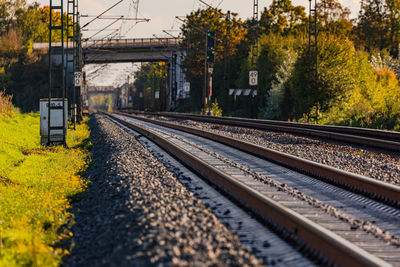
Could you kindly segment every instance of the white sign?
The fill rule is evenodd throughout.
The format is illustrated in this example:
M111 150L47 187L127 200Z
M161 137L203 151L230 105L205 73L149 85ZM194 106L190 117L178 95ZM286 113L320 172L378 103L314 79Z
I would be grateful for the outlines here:
M186 92L190 92L190 82L185 82L183 85L183 91Z
M252 91L251 89L245 89L243 95L245 96L249 96Z
M240 96L242 94L243 90L244 89L237 89L235 92L235 96Z
M244 95L242 96L247 96L251 95L253 96L257 96L257 90L249 89L229 89L229 95L239 96Z
M249 71L249 84L250 86L254 86L258 85L258 71L254 70L253 71Z
M80 72L75 72L74 75L74 86L81 86L82 84L82 73Z
M160 92L159 91L155 91L155 99L159 99L160 97Z

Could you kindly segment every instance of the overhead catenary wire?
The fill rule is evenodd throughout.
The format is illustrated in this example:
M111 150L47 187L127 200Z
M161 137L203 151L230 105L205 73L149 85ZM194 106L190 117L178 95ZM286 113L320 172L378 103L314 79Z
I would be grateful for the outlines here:
M134 6L135 14L135 23L124 32L123 33L122 29L124 25L121 24L120 31L120 37L128 35L137 24L143 22L149 22L150 20L151 19L142 18L138 18L139 10L139 0L132 0L130 7L131 9L131 6ZM130 15L130 10L129 13Z
M127 17L125 18L125 17L120 20L127 21L150 21L150 19L142 18L131 18ZM104 17L100 17L97 19L104 20L109 20L120 18L117 16L102 16Z
M126 23L126 21L122 21L119 28L119 34L121 37L122 33L122 30ZM127 14L127 16L128 18L131 12L132 6L132 1L135 1L133 0L129 2L129 6Z
M148 22L151 20L147 18L138 18L138 12L139 0L130 0L130 6L126 17L122 16L116 16L105 14L119 4L123 2L123 0L121 0L100 14L98 15L83 15L80 17L89 18L93 18L87 23L83 26L88 28L87 26L96 20L114 20L114 21L102 29L98 30L98 32L84 40L91 40L87 44L85 48L91 49L91 51L96 50L101 50L101 47L97 48L96 46L99 42L106 43L105 40L111 42L113 38L123 38L126 34L130 32L134 26L141 22ZM98 68L96 68L96 71L90 71L91 80L98 78L98 76L101 76L104 71L109 68L109 64L103 64ZM109 29L110 26L118 21L122 21L121 26L117 29ZM112 32L99 39L97 37L100 33L106 31L110 31ZM126 23L131 21L135 22L133 26ZM89 29L85 29L87 32L96 31ZM125 30L124 26L129 28ZM93 56L96 57L96 55Z
M93 19L88 22L83 26L80 28L84 28L86 27L94 21L96 20L103 15L118 5L125 0L121 0L115 4L97 16Z
M105 64L103 64L98 67L98 68L91 72L86 75L90 76L87 81L90 81L94 79L95 79L100 76L101 72L109 66L109 64L107 63Z
M175 39L179 39L179 37L176 37L169 33L168 31L164 30L163 31L163 32Z
M220 8L219 7L223 2L225 0L221 0L219 4L218 4L216 8Z
M122 15L120 18L116 19L111 23L107 25L107 26L102 29L95 34L90 37L85 39L86 41L91 39L95 36L107 29L113 25L121 19L124 17Z
M199 1L208 7L212 9L215 8L213 7L207 3L201 0L199 0Z
M190 27L192 27L197 30L205 34L207 34L207 31L199 27L193 25ZM215 37L210 37L212 38L218 42L223 43L223 41ZM180 20L181 22L186 23L186 21L182 19L178 16L176 16L176 19Z
M85 32L94 31L99 31L103 29L82 29L82 31L87 31ZM111 31L120 30L118 29L114 29L116 28L112 29L106 29L102 31Z

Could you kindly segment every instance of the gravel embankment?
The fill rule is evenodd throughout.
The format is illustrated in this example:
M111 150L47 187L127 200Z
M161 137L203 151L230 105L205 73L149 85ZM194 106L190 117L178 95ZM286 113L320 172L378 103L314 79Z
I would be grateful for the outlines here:
M281 132L266 131L237 127L218 125L207 123L186 120L184 121L177 121L166 117L158 118L159 119L181 124L181 125L195 127L211 132L246 141L272 149L331 166L350 172L362 175L386 182L396 185L400 185L400 155L395 153L376 152L355 146L342 144L338 144L332 141L325 141L314 138L309 138Z
M69 257L65 258L62 266L141 266L145 265L170 266L223 266L227 265L240 266L248 265L253 266L262 265L261 261L251 254L250 249L242 245L237 237L228 230L205 206L202 201L197 199L159 162L129 134L101 115L95 115L90 122L92 133L91 140L93 144L93 163L87 173L90 183L88 192L84 199L74 205L75 224L72 228L74 246Z

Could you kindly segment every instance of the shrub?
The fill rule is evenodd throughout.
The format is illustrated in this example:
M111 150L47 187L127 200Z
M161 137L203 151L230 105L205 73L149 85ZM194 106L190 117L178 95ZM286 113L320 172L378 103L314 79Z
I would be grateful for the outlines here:
M266 98L266 107L260 110L262 119L280 119L282 114L281 106L282 107L286 89L287 89L288 83L287 83L290 78L292 74L294 63L298 56L294 53L290 53L288 50L284 61L280 65L275 75L275 80L272 81L271 86L269 93Z
M298 119L302 117L310 118L312 114L317 115L325 112L342 101L346 96L350 92L357 86L358 82L355 78L357 75L357 55L353 43L347 39L341 39L332 35L320 35L318 46L318 73L317 86L314 86L314 78L310 67L314 64L308 49L308 45L304 46L295 65L292 77L290 81L290 91L293 101L293 110L291 115L294 119Z
M375 128L393 130L399 130L400 126L400 86L398 81L394 72L383 65L377 64L369 65L366 55L363 56L359 56L357 76L354 77L358 82L357 86L351 91L349 91L346 97L343 101L332 107L325 113L322 123L336 124L343 125Z
M7 95L6 95L4 91L0 91L0 117L11 117L13 112L12 97L13 96Z
M215 116L221 117L223 113L222 109L220 108L218 103L216 99L215 102L212 103L211 110L212 115Z
M258 97L261 101L260 106L260 117L269 116L266 112L268 113L277 108L270 105L276 105L276 102L270 104L272 87L279 91L284 87L277 89L277 85L279 87L282 82L286 83L291 74L292 66L296 59L297 58L296 53L302 46L305 43L303 38L290 35L286 36L282 36L278 34L269 34L265 35L262 35L259 42L260 48L260 54L257 60L257 68L259 71L259 90ZM248 85L248 74L246 71L244 80ZM270 114L274 117L278 114ZM273 94L278 93L276 90Z

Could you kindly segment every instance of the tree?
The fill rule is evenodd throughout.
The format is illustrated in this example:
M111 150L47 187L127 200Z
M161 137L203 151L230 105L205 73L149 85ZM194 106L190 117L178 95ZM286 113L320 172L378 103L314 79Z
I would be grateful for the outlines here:
M389 33L389 51L390 51L392 55L397 57L399 56L400 34L400 1L398 0L386 0L386 6L385 4L387 20L387 24L386 28L388 29Z
M260 100L258 108L262 118L274 119L281 118L281 111L280 106L283 100L288 81L291 78L293 66L297 59L297 51L302 48L306 41L306 39L292 36L293 35L283 36L279 34L269 34L261 36L259 43L262 48L259 56L257 60L257 68L259 71L259 91L257 96Z
M48 41L49 35L48 24L49 26L49 10L47 7L43 8L40 8L38 3L34 3L27 8L21 11L18 15L17 22L17 26L19 30L23 33L23 38L26 42L30 40L33 42L44 42Z
M241 20L236 18L237 14L232 13L230 19L218 9L209 8L207 9L201 9L192 12L186 16L186 20L181 28L183 37L183 44L187 46L187 55L183 61L183 65L187 79L191 84L191 90L190 95L192 111L199 111L201 107L202 91L204 87L204 70L206 33L210 30L215 32L217 40L216 43L215 66L219 68L223 68L222 61L228 59L234 53L236 45L245 39L246 30ZM214 83L220 86L213 87L216 95L223 95L228 92L221 92L224 77L214 75ZM226 29L230 29L228 33Z
M358 71L355 63L355 59L356 52L353 43L347 39L342 39L329 34L320 35L318 46L319 46L318 55L318 73L317 86L313 86L312 77L307 66L311 65L313 60L309 55L307 45L303 48L294 67L293 74L290 80L290 88L291 96L294 102L293 107L292 118L299 119L305 115L307 119L313 118L320 119L318 116L342 100L348 92L353 90L357 83L356 77Z
M325 31L335 35L342 35L346 36L350 34L352 30L353 26L349 18L350 13L351 13L349 9L342 6L341 3L336 0L321 0L317 3L318 17L318 25L319 31Z
M355 31L360 45L366 47L368 51L388 49L393 56L398 56L399 51L400 33L399 34L400 26L400 1L396 0L387 0L383 1L379 0L362 0L360 12L357 21L358 22Z
M40 8L36 3L29 5L23 0L18 0L14 1L0 1L0 86L6 89L7 94L14 94L13 103L24 111L38 110L39 99L47 95L47 82L48 76L47 71L46 62L40 58L40 55L35 53L32 48L34 42L43 42L48 41L49 35L48 27L49 21L49 7ZM55 13L53 15L54 22L60 23L62 15L66 21L71 19L65 14ZM61 34L59 30L53 37L53 41L61 41ZM67 27L65 22L64 34L66 32Z
M135 73L136 78L134 82L135 92L133 100L134 108L145 110L162 111L166 110L167 97L167 88L166 84L167 80L167 73L166 66L165 62L160 62L158 63L153 63L143 64ZM154 98L157 91L159 94L159 99Z
M15 29L11 29L7 31L7 32L0 36L0 68L6 68L10 67L10 65L18 61L20 57L21 57L24 50L22 38L20 32Z
M0 1L0 34L3 34L9 30L13 25L16 19L17 14L26 6L26 1L24 0L15 0L13 1Z
M295 32L304 27L307 20L305 12L305 8L302 6L294 6L290 0L273 0L272 4L270 5L269 9L265 8L261 15L260 26L262 31L268 33L270 32L283 34L287 34L291 32Z

